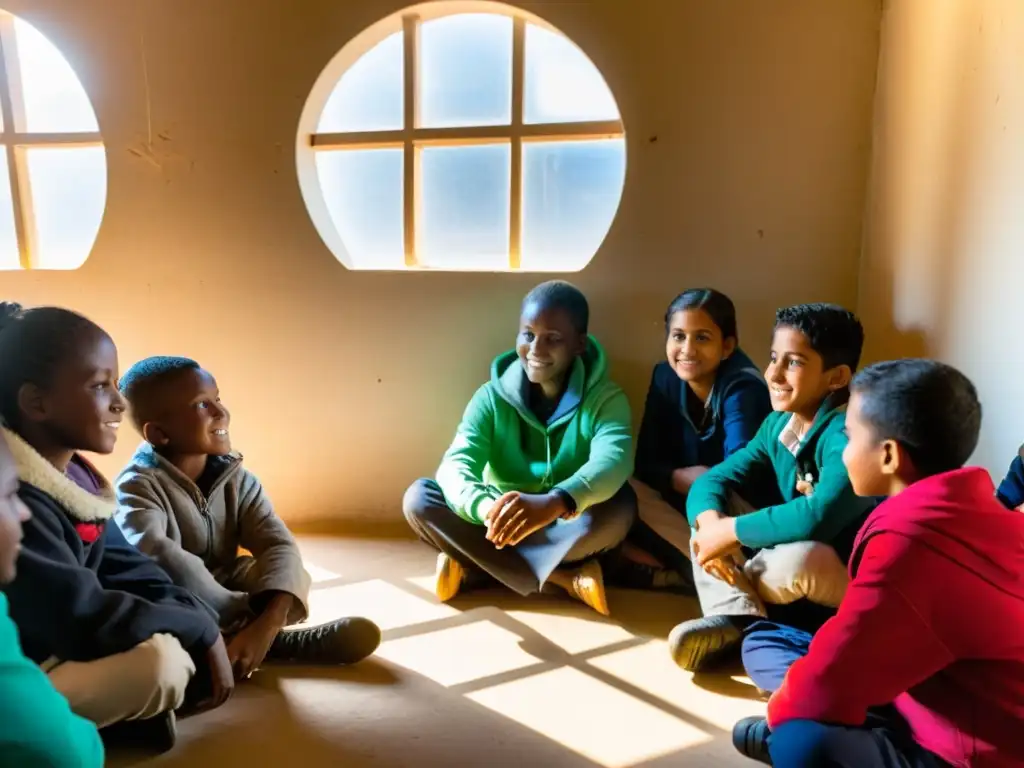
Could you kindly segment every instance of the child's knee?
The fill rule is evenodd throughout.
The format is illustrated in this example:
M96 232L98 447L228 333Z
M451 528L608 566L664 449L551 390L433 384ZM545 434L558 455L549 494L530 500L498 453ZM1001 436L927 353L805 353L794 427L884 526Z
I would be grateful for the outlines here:
M434 505L432 501L432 483L425 477L414 482L406 491L403 498L403 514L410 523L425 516Z
M805 598L820 604L833 607L838 606L845 593L849 578L846 566L831 546L817 542L796 542L777 546L761 552L747 563L745 570L749 578L756 584L762 599L774 604L784 604Z
M139 660L133 667L133 687L144 702L139 717L148 717L170 709L177 709L184 701L186 689L196 670L194 662L175 637L165 634L157 634L135 648Z

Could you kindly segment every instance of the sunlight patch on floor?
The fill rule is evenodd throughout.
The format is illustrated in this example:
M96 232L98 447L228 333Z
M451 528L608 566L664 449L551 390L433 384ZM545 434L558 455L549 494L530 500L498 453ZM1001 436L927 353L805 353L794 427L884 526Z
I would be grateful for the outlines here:
M519 636L488 621L476 621L469 624L386 642L377 652L378 656L427 677L444 686L461 684L538 664L541 660L522 650Z
M383 630L404 627L458 615L459 611L449 606L418 598L383 580L375 579L367 581L312 591L310 596L311 610L307 625L321 623L345 616L363 616L371 618Z
M665 641L652 641L644 645L590 659L586 663L620 679L680 709L688 712L728 732L737 720L745 716L764 715L766 704L761 700L728 697L693 682L693 675L678 668L672 661ZM719 691L728 686L742 691L749 685L749 692L753 692L753 684L745 677L733 679L723 677L708 679L708 685L716 685Z
M309 562L304 562L305 569L310 576L313 584L321 583L342 577L342 574L333 571L316 565Z
M624 768L711 740L709 734L651 705L637 699L576 669L563 668L542 673L468 694L467 698L539 733L607 768Z
M406 578L405 581L431 594L434 594L435 588L436 578L434 574Z
M582 653L620 642L634 639L634 635L622 627L601 618L588 607L575 605L571 607L560 608L565 611L573 610L574 615L513 610L506 611L507 615L545 637L551 643L572 654Z

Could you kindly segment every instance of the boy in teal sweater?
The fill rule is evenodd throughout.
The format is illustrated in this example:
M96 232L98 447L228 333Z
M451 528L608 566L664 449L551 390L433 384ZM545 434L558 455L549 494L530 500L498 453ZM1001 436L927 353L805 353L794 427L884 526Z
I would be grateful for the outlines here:
M54 768L100 768L104 761L104 750L95 725L72 712L68 703L51 685L45 673L22 654L16 627L9 617L6 596L0 592L0 767L47 766ZM0 583L6 584L14 579L22 535L21 524L29 519L30 512L18 497L19 480L14 461L4 438L0 435Z
M609 613L597 556L622 542L636 515L636 498L627 482L633 470L629 403L621 389L608 379L606 357L599 343L587 333L589 310L584 294L567 282L553 281L538 286L524 299L516 348L497 357L491 367L491 379L473 395L435 479L416 481L406 494L403 506L407 520L420 537L439 550L434 591L443 602L453 598L467 579L485 574L524 595L540 591L549 581L601 613Z
M832 304L807 304L778 310L766 377L775 414L769 415L751 442L695 481L687 500L687 516L694 530L691 542L695 581L704 617L680 623L670 635L669 646L677 665L692 671L703 670L738 649L745 627L766 615L765 604L787 604L803 598L834 609L841 602L848 580L845 561L857 529L872 505L872 500L858 498L853 492L841 457L847 442L844 430L850 380L859 362L863 339L863 328L853 313Z

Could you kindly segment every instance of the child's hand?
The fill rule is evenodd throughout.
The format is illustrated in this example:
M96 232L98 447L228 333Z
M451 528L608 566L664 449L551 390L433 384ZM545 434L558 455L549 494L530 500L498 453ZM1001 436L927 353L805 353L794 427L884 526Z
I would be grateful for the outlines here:
M213 709L226 702L233 692L234 682L230 661L229 661L223 636L218 636L217 641L208 649L206 658L209 669L211 692L209 698L199 704L199 709Z
M505 546L514 546L534 532L552 523L566 512L566 505L559 494L525 494L510 491L497 500L487 516L488 530L486 537L499 549Z
M267 621L261 616L243 629L231 639L227 646L227 655L236 680L248 679L261 665L279 631L279 627L275 626L274 622Z
M707 562L703 567L705 572L721 580L730 585L735 585L736 579L737 567L735 561L731 555L727 555Z
M723 517L716 519L709 519L698 527L692 538L692 546L699 565L703 567L709 562L721 557L737 547L739 543L735 531L735 518Z
M814 490L813 481L813 477L809 472L804 478L798 479L795 487L797 492L808 497L812 496Z

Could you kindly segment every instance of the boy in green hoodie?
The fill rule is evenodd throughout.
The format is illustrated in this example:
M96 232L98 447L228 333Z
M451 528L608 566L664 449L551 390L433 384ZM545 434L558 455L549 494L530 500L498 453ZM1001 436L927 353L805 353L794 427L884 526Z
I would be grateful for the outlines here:
M620 388L608 379L605 353L588 332L589 311L586 299L576 287L558 280L538 285L523 301L516 349L497 356L491 367L491 378L472 398L434 480L420 479L406 493L402 509L411 526L422 539L439 550L434 591L443 602L453 598L467 579L486 574L523 595L539 592L549 581L604 615L609 613L598 555L620 544L636 516L636 498L627 482L633 468L629 402Z
M687 498L687 516L694 530L691 542L695 581L704 617L680 623L671 633L668 645L677 664L690 671L703 670L738 649L745 627L766 615L765 603L788 604L804 598L832 609L839 605L849 580L845 563L856 532L874 501L855 496L841 457L847 441L844 431L849 382L860 358L864 330L853 313L832 304L806 304L778 310L766 378L775 413L767 417L751 443L696 480Z
M22 654L17 629L9 617L6 596L0 592L0 767L47 766L54 768L100 768L104 761L104 749L95 725L72 712L66 699L53 688L45 673ZM4 438L0 435L0 583L6 584L14 579L22 535L21 524L29 519L30 512L18 496L19 481L13 458Z

